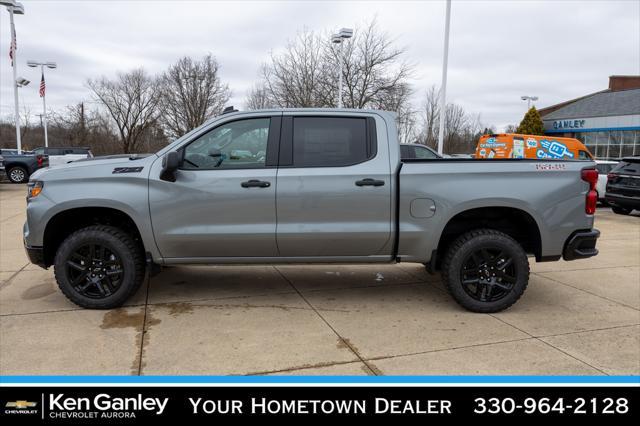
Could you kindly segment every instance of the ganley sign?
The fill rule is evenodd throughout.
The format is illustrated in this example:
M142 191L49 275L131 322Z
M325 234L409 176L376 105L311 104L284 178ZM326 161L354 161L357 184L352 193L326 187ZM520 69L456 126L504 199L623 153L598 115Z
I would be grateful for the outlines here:
M553 124L553 129L557 130L564 129L580 129L584 128L586 120L582 119L582 120L577 119L575 120L561 120L553 121L552 126Z

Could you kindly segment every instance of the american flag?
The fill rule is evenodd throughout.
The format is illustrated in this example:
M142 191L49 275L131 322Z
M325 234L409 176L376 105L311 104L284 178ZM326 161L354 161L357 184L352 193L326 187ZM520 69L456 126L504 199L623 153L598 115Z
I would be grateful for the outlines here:
M45 82L44 75L42 72L42 77L41 79L39 91L40 97L44 97L45 95L45 91L46 87Z
M14 53L17 49L16 36L15 31L16 30L12 31L12 37L11 41L10 46L9 56L11 60L11 65L13 66Z

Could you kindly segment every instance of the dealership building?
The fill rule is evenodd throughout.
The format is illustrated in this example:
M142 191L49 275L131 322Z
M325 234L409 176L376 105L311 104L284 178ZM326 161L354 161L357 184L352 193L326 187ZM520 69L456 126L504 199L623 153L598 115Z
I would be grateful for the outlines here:
M546 134L562 137L573 137L582 141L597 159L617 159L628 156L640 156L640 76L610 76L608 89L587 95L539 110L544 126Z

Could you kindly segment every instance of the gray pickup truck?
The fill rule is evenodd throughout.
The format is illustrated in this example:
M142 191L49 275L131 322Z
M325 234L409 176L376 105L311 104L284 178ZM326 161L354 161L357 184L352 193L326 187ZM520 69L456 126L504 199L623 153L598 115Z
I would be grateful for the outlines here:
M157 273L160 265L191 264L381 263L416 262L425 264L429 271L441 270L445 286L460 305L475 312L496 312L511 306L524 293L529 277L528 255L539 261L572 260L596 255L597 230L593 229L597 174L593 161L574 161L443 159L401 159L394 114L388 112L338 109L284 109L224 114L190 132L154 155L85 160L36 172L30 177L24 244L32 262L46 268L53 265L60 290L72 301L85 308L113 308L125 302L140 285L146 272Z

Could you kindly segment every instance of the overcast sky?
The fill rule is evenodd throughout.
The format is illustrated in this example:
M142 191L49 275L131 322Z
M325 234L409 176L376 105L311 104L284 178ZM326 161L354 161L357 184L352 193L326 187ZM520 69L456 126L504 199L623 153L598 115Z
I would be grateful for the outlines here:
M36 114L41 112L41 100L38 96L39 70L26 67L26 59L57 61L59 69L47 71L47 103L51 111L92 98L85 85L86 79L141 67L154 74L161 72L183 55L198 57L211 53L219 60L223 79L233 91L231 104L242 107L248 89L256 82L260 64L267 60L270 51L280 49L303 28L321 31L350 27L357 29L375 17L381 29L389 33L400 47L406 47L406 59L416 65L412 83L415 90L414 103L418 106L427 87L440 83L441 75L445 6L444 0L424 1L180 1L23 1L26 15L16 16L19 75L33 81L28 87L20 89L20 102ZM453 0L452 10L447 98L474 113L480 113L483 123L501 128L522 118L526 106L519 96L526 94L539 96L537 106L542 107L607 88L609 74L640 74L640 0L614 1L471 1ZM8 55L10 37L8 13L2 10L0 16L0 115L5 119L13 113L10 63Z

